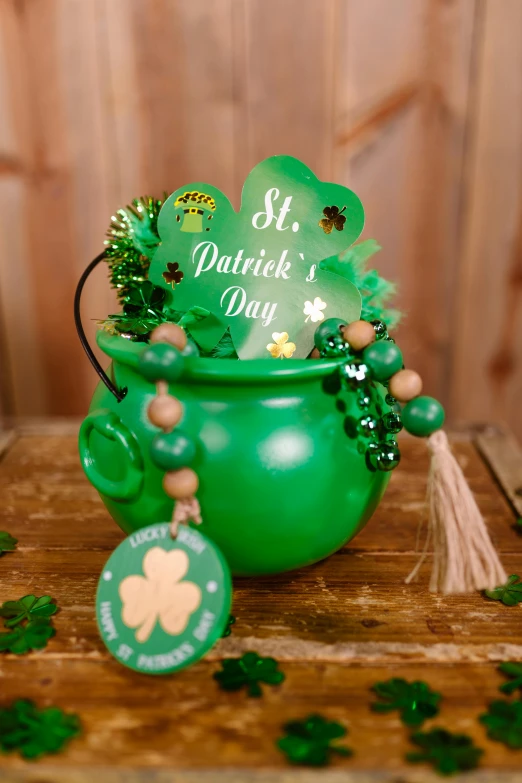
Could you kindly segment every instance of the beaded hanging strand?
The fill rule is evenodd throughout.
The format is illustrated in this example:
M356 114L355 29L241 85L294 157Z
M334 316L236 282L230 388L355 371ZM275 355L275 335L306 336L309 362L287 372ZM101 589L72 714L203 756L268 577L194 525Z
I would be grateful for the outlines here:
M428 530L424 549L417 564L406 580L410 583L418 573L432 542L434 551L430 590L451 594L491 588L506 581L506 576L498 555L490 539L484 520L458 463L451 451L447 437L441 429L444 422L444 408L435 398L421 396L422 380L416 372L404 368L402 354L382 321L356 321L347 325L339 319L328 319L316 329L315 342L321 357L347 357L340 369L341 377L350 388L357 388L370 401L371 381L376 381L387 387L386 403L393 409L379 421L381 431L399 432L402 426L412 435L426 438L431 457L427 494ZM398 463L400 456L396 442L370 440L366 450L366 461L369 469L392 470ZM399 402L405 404L401 412Z
M166 471L163 481L163 488L166 494L175 501L171 526L171 534L174 539L177 535L179 524L186 524L190 521L201 525L201 512L199 503L195 496L199 485L198 476L190 466L196 453L195 444L177 427L183 416L183 406L177 398L169 394L169 380L175 380L181 373L183 366L183 352L187 352L187 338L182 328L172 323L163 323L152 332L150 340L152 345L141 358L140 367L149 380L155 379L156 387L156 395L146 411L151 424L164 431L155 437L151 446L151 459L157 467ZM163 373L164 377L158 377Z

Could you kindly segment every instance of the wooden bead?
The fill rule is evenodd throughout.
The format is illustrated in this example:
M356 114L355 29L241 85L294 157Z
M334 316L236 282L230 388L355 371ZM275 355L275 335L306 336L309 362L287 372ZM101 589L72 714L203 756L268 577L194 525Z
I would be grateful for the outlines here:
M176 426L182 418L183 408L179 400L169 395L161 395L154 398L150 404L147 411L149 420L153 425L165 430L169 430Z
M197 491L199 484L198 476L191 468L183 468L175 471L170 471L165 474L163 481L163 489L168 496L176 500L181 500L193 496Z
M320 353L318 349L314 347L314 348L310 356L310 358L314 359L318 359L321 357Z
M343 338L350 346L355 351L361 351L373 342L375 341L375 330L371 323L363 320L357 320L347 325L343 330Z
M184 349L187 343L187 338L183 329L179 326L173 323L163 323L154 329L150 336L150 343L167 343L176 347L181 351Z
M390 378L388 390L391 395L401 402L407 402L420 395L422 388L422 380L419 374L412 370L406 369L402 369Z

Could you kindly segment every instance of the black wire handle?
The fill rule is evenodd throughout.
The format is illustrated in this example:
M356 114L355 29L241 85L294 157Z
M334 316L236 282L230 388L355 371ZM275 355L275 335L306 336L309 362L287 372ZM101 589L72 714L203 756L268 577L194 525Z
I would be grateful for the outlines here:
M81 295L86 281L91 273L100 262L106 258L106 251L103 251L88 265L80 278L75 292L74 303L74 316L76 329L82 346L87 356L93 367L103 382L109 390L116 398L118 402L122 401L126 395L128 390L126 387L119 389L114 385L101 366L93 352L87 339L82 323L80 309Z

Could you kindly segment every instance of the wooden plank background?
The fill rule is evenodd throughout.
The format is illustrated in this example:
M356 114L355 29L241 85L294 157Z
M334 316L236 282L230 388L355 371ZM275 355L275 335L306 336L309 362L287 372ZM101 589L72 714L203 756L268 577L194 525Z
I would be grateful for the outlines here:
M522 419L517 410L522 388L522 169L522 2L518 0L204 0L0 0L0 302L3 405L15 414L80 414L85 411L96 379L80 349L73 327L72 300L75 282L90 259L99 251L111 213L136 195L171 191L189 180L206 180L223 189L238 207L241 184L253 164L276 152L297 155L322 178L347 184L360 194L367 211L366 237L376 237L384 247L377 261L381 272L397 281L406 318L397 336L409 364L424 375L426 391L443 400L452 421L505 421L522 437ZM84 319L104 317L114 302L103 270L99 270L85 292Z

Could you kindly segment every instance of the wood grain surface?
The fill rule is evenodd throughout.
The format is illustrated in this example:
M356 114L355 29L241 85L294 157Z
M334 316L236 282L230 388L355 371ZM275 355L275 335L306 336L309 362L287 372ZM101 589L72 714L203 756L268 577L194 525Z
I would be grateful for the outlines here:
M158 196L191 181L208 181L221 188L238 208L242 184L250 168L266 155L296 154L323 179L341 182L358 192L366 208L365 238L375 237L384 248L374 261L381 272L398 283L398 304L406 314L397 336L408 364L424 376L426 393L440 397L452 422L505 422L521 438L522 351L519 338L522 303L522 5L519 0L320 0L88 0L0 0L0 318L3 325L0 347L0 394L6 412L20 415L79 414L86 409L96 379L75 338L72 313L73 290L80 273L100 250L111 213L145 192ZM85 290L83 316L91 340L96 321L115 309L104 268L98 268Z
M235 580L233 612L237 619L231 636L219 642L204 661L177 676L149 677L127 670L110 657L97 634L94 615L95 588L103 564L123 536L84 477L79 464L75 435L48 424L43 432L38 426L7 440L0 468L0 527L19 538L18 551L0 558L0 602L30 593L53 595L61 609L54 619L57 633L45 650L20 657L4 653L0 659L0 706L20 697L32 698L40 705L56 704L81 716L85 732L61 755L30 764L12 756L0 756L0 780L12 783L29 780L33 783L139 783L143 781L185 783L289 783L298 782L417 783L438 779L426 766L407 766L403 759L409 748L408 733L396 714L374 715L370 709L372 683L394 676L424 680L444 695L440 716L426 724L469 734L486 751L480 769L462 779L492 783L520 780L521 755L487 739L477 718L499 694L498 687L504 680L495 667L502 660L522 660L521 607L509 608L476 594L447 598L427 591L428 562L417 583L406 587L403 580L416 561L415 541L422 515L428 462L424 443L406 438L401 443L402 463L373 519L358 537L332 557L309 568L274 577ZM289 767L274 745L284 722L315 711L346 724L349 732L346 742L356 753L319 772ZM508 572L522 572L522 540L513 527L516 515L471 440L457 439L453 444ZM279 688L265 687L262 700L220 691L212 677L222 658L251 650L278 658L287 678Z

